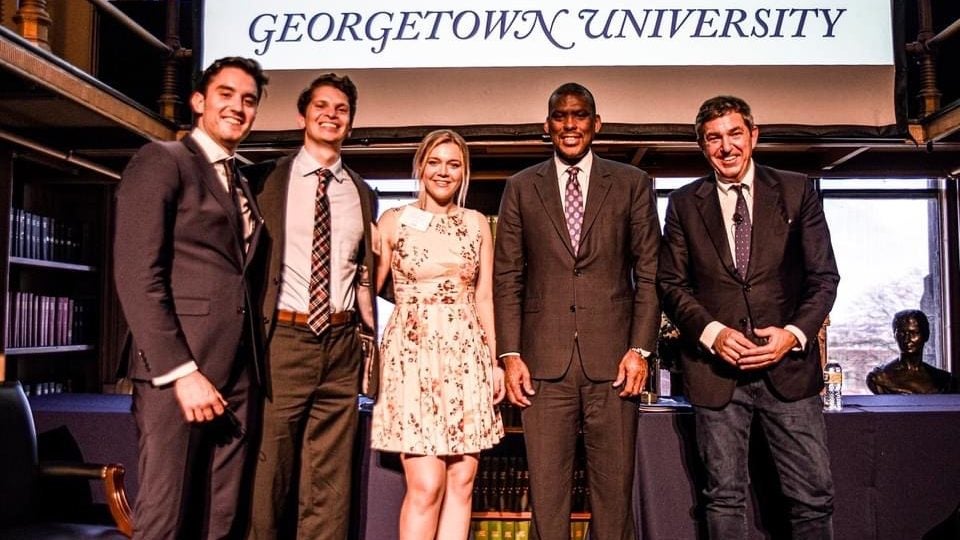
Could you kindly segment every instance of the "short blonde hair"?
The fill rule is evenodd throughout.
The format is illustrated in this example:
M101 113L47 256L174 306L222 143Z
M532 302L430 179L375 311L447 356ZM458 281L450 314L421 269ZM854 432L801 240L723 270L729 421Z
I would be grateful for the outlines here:
M443 144L450 143L455 143L461 152L463 160L463 179L458 191L456 203L463 208L468 189L470 177L470 160L468 146L462 136L450 129L440 129L428 133L419 144L413 160L413 177L419 181L421 178L426 165L426 161L435 148ZM423 202L425 195L425 189L421 181L419 188L419 194L418 199Z

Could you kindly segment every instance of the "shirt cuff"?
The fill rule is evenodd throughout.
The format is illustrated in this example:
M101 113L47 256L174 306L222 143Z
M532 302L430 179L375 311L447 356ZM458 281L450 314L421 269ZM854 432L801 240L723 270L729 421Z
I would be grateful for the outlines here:
M158 387L166 385L194 372L199 370L198 366L195 361L191 360L182 364L163 375L151 379L151 382L154 387Z
M715 353L713 346L719 334L727 326L717 321L711 321L704 329L700 337L700 343L708 350L712 353Z
M508 356L521 356L519 352L507 352L501 354L497 356L498 359L502 359Z
M804 333L797 327L793 325L786 325L784 329L792 333L797 339L799 344L798 347L794 347L791 351L801 351L806 349L807 339Z

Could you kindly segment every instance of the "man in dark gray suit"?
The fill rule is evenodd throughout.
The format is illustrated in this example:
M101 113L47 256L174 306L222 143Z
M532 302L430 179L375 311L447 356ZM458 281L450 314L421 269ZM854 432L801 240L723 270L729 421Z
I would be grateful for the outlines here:
M703 103L695 121L698 142L715 173L674 191L669 200L657 281L665 311L683 336L681 358L685 393L695 409L697 444L708 474L705 492L707 523L711 539L745 538L746 532L746 504L748 439L752 420L758 419L765 432L789 505L793 538L832 538L832 508L833 490L820 396L822 376L817 335L835 300L839 278L822 205L811 182L803 175L756 165L751 156L759 134L747 103L736 97L718 96Z
M592 514L591 535L603 539L635 539L635 528L631 513L637 407L631 397L639 395L648 374L644 357L654 350L661 316L654 283L660 234L654 192L647 174L634 167L594 156L590 146L602 123L591 92L577 83L566 83L550 95L544 129L550 135L556 155L509 178L501 201L495 252L495 308L498 355L505 364L508 399L521 408L530 478L533 524L530 538L549 540L568 537L574 457L578 432L583 431Z
M341 160L341 145L348 138L357 109L357 90L350 78L330 73L316 77L297 99L298 121L304 132L303 146L296 154L280 159L266 181L259 199L268 230L269 268L263 305L268 343L266 396L261 444L255 474L251 539L300 538L314 540L343 540L348 535L354 441L358 422L357 397L362 381L361 331L372 337L375 327L373 269L372 225L376 215L376 193ZM326 275L327 304L322 310L329 318L324 328L314 324L314 295L321 272ZM313 257L319 251L318 230L324 210L329 253L323 263Z
M114 257L116 287L132 336L127 372L134 382L133 409L138 428L140 485L134 517L136 539L234 538L242 527L237 512L247 454L250 404L262 341L253 285L261 281L251 264L263 227L253 195L234 165L234 151L251 129L267 78L254 60L232 57L217 60L203 73L190 100L197 126L183 141L149 143L134 156L124 172L117 193Z

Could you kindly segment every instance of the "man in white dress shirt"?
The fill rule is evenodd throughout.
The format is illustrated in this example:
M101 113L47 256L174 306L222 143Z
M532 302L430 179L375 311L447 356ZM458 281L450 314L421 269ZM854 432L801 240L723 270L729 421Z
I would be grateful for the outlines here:
M351 498L350 487L354 442L358 420L357 397L361 382L362 355L359 329L372 334L375 327L373 308L374 289L367 269L374 268L371 232L376 213L375 193L341 161L341 147L350 132L356 111L357 89L350 79L332 73L319 76L301 94L297 102L299 126L304 129L304 144L296 154L280 159L266 180L258 200L271 235L268 239L269 263L263 308L268 345L262 441L256 465L250 538L344 539L347 535Z

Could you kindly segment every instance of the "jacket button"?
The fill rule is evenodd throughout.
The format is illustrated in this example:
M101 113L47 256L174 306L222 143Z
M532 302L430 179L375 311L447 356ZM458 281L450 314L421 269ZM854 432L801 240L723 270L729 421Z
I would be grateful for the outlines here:
M574 305L569 306L570 312L576 312L576 306Z
M582 276L582 272L580 269L576 269L574 270L574 274L577 278L578 277Z
M751 290L751 286L748 284L743 286L743 290L746 292L750 292Z
M748 319L746 318L741 318L738 322L742 327L746 327L748 323Z
M237 313L242 315L246 313L246 309L243 307L238 307L237 309Z

